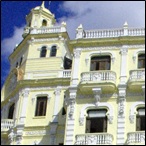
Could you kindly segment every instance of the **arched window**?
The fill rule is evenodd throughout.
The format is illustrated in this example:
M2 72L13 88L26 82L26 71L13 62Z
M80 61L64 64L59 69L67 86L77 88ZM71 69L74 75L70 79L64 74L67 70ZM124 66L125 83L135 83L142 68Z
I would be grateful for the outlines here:
M46 57L46 54L47 50L45 46L41 48L40 58L41 57Z
M52 46L50 54L51 58L53 56L56 56L57 50L56 46Z
M136 117L136 131L145 131L145 108L138 108L137 111L138 113Z
M87 113L88 115L86 119L86 133L96 133L100 132L99 133L103 132L107 132L107 115L106 117L107 110L105 109L97 109L99 110L95 109L97 110L91 109L93 110L88 110Z
M15 104L14 103L10 106L9 110L8 119L13 119L14 110Z
M42 21L42 26L47 26L47 21L45 20Z
M110 56L95 56L91 57L91 64L90 69L91 71L100 70L110 70L110 66L111 62Z
M141 68L145 68L145 54L139 54L138 57L138 68L140 69Z

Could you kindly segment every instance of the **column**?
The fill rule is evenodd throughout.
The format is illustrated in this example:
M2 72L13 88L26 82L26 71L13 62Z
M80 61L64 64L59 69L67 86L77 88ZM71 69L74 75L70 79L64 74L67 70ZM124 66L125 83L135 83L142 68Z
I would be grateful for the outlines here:
M77 86L78 84L78 80L79 66L80 60L81 50L82 49L78 48L74 50L74 63L72 75L72 86Z
M29 92L29 89L27 88L25 89L23 89L21 93L22 95L23 100L22 101L22 106L20 120L20 124L24 124L26 117L26 113L27 109L26 111L27 107L27 104Z
M58 86L55 91L54 93L55 95L54 110L53 117L53 122L56 122L54 123L58 122L58 117L59 109L58 104L59 106L60 99L61 87Z
M58 119L59 107L57 107L61 104L59 104L60 100L61 88L62 87L58 86L55 91L54 93L55 95L54 110L53 116L53 120L51 124L50 125L50 145L57 145L55 144L56 138L56 132L58 124Z
M16 135L16 144L18 145L22 145L22 138L24 127L26 117L27 105L28 97L29 93L29 89L27 88L25 89L23 89L20 94L22 97L22 107L21 111L20 120L16 127L17 130Z
M118 87L119 92L118 103L118 112L117 129L117 145L123 145L125 142L124 136L125 132L125 112L126 96L126 92L127 84L126 86L127 78L127 60L128 46L124 45L124 47L123 45L120 51L121 55L121 62L120 79L120 83Z
M121 52L121 65L120 78L120 84L126 84L127 74L126 75L127 71L127 60L128 46L124 45L125 46L122 46L121 50L120 54Z
M67 110L67 114L66 127L66 131L65 135L66 133L66 138L65 145L74 145L73 140L74 142L74 134L75 118L75 114L74 116L75 110L75 106L76 96L77 88L71 87L73 88L69 88L69 98L67 100L67 107L68 105Z

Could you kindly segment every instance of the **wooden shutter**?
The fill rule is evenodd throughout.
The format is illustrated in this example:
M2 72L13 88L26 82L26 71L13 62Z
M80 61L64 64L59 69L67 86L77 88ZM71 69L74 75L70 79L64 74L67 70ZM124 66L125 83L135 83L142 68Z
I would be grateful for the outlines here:
M106 70L106 62L99 62L99 70Z
M140 131L140 118L141 117L137 116L136 121L136 131Z
M90 133L90 129L91 123L90 119L87 119L86 122L86 133Z
M103 121L104 122L103 127L103 132L107 132L107 117L105 117Z

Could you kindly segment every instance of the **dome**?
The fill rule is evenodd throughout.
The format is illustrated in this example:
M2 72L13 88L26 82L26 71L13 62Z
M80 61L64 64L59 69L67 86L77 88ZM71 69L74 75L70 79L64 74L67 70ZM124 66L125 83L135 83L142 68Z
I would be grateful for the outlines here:
M40 6L35 7L33 10L40 10L41 9L47 13L52 14L49 10Z

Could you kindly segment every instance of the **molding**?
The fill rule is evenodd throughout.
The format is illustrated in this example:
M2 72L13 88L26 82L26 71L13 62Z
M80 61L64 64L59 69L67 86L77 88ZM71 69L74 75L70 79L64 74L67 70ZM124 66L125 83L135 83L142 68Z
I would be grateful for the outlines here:
M47 42L58 41L60 39L58 38L46 38L42 39L34 39L30 41L32 42Z
M117 98L118 96L118 94L116 93L112 94L101 94L101 98L109 98L113 97ZM84 99L88 98L86 99L93 98L93 94L89 94L87 95L79 94L81 95L77 95L77 98L81 99L86 98ZM134 93L134 95L135 95L135 94Z
M115 53L114 52L106 51L102 51L102 48L101 50L88 53L85 58L86 66L91 58L91 56L98 55L110 55L111 57L112 63L114 63L115 59Z
M27 136L32 136L37 135L35 136L40 135L49 135L51 133L49 131L43 130L39 130L35 131L28 131L23 134Z
M140 102L136 102L133 104L132 105L130 109L130 113L129 116L130 123L134 123L134 119L137 112L136 111L136 107L139 106L144 106L145 108L145 102L143 101L138 101Z
M111 104L104 102L100 103L102 102L98 103L98 108L100 108L107 107L108 109L107 116L110 124L112 124L113 120L113 106L112 108ZM85 111L89 108L97 108L94 103L90 103L92 104L87 104L83 106L80 112L80 116L79 120L80 126L84 125L84 122L86 115Z

